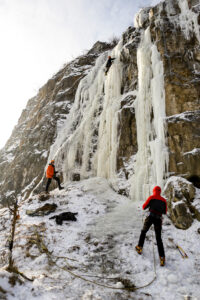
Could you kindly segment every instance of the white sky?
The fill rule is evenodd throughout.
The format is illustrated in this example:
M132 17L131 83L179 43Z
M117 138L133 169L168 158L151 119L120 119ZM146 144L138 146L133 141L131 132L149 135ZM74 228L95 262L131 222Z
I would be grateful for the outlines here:
M39 88L55 73L61 68L63 64L90 49L97 40L107 41L113 36L119 36L128 26L133 24L133 19L136 12L142 7L148 6L160 2L159 0L0 0L0 92L1 98L0 121L0 148L4 146L19 118L23 109L30 98L36 95Z

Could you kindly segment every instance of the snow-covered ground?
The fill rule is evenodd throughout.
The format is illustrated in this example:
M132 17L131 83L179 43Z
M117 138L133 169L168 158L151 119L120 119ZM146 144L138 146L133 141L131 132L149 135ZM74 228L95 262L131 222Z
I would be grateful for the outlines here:
M160 267L153 229L149 231L145 244L143 253L140 257L133 249L137 243L145 214L141 208L143 202L133 202L127 198L116 193L105 179L99 178L94 178L83 181L70 183L62 191L54 190L49 200L41 203L36 195L20 205L20 218L17 222L13 253L14 262L19 271L30 278L34 278L33 283L19 276L12 287L12 274L5 270L8 253L6 246L6 238L10 230L9 214L7 209L0 209L1 220L0 237L1 248L0 291L1 299L16 300L43 300L64 299L71 300L105 300L152 299L157 300L168 299L172 300L187 299L200 299L200 276L199 235L197 231L200 227L200 223L195 220L191 228L186 231L176 229L165 215L163 223L163 238L166 254L166 267ZM26 210L40 207L46 203L54 203L58 205L56 211L45 217L31 217L26 214ZM49 220L52 216L66 211L78 212L77 222L64 221L63 225L57 225L55 219ZM125 282L139 287L148 284L155 276L155 271L157 277L152 284L144 288L133 291L123 289ZM183 259L178 251L170 241L171 237L185 250L189 257L188 259ZM86 282L82 278L74 277L75 274L96 283ZM154 271L154 253L156 270ZM6 293L1 292L2 288Z

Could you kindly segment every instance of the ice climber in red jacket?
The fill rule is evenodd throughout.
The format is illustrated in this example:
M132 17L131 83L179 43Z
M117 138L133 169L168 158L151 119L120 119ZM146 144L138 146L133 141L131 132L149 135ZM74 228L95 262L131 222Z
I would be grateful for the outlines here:
M167 204L166 199L160 196L161 192L161 188L159 186L155 186L153 190L153 195L150 196L143 205L143 209L145 209L149 208L149 212L150 212L149 216L146 217L143 228L141 232L138 245L135 248L138 253L138 254L142 254L142 250L144 243L146 235L146 234L153 223L154 227L157 243L158 251L160 258L160 265L163 266L165 265L165 254L162 240L161 236L162 224L162 214L166 214L167 212Z

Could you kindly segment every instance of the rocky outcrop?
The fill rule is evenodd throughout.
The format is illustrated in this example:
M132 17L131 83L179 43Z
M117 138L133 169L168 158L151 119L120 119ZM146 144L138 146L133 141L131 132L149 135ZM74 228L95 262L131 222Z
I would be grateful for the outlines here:
M128 161L131 156L137 152L137 135L136 124L135 113L134 109L131 105L131 104L134 100L134 96L132 95L128 95L121 103L121 109L119 121L120 124L119 129L119 145L117 159L117 167L118 169L123 168L124 162L124 160Z
M170 174L179 175L189 178L191 176L200 176L199 169L200 128L199 125L200 93L200 63L199 59L200 43L200 33L195 31L195 20L199 20L200 5L198 1L188 1L189 9L185 13L182 11L178 1L167 1L160 4L151 10L151 21L150 23L152 36L157 45L163 61L165 77L165 92L168 133L169 159L169 170ZM197 11L197 16L193 15L194 22L187 20L186 14L192 14ZM158 22L159 26L155 26L158 15L163 16L162 22Z
M156 45L160 54L164 69L166 109L168 131L169 161L169 170L170 174L179 175L187 177L196 175L198 177L200 168L199 161L200 135L199 120L200 98L200 68L199 53L200 49L199 36L195 31L189 33L185 36L184 31L191 30L190 24L185 23L190 29L182 29L179 20L184 17L178 1L168 1L162 2L153 8L147 8L141 11L136 18L138 28L129 28L123 36L123 41L125 45L121 57L122 63L128 67L124 67L122 88L124 92L130 91L137 87L138 81L137 58L137 50L141 36L141 32L150 26L151 38ZM134 139L130 135L129 129L135 127L134 114L125 106L126 112L122 109L121 117L123 120L123 125L119 127L121 133L119 152L119 157L122 153L129 159L130 155L129 150L131 147L131 156L137 152L136 134L133 129ZM188 1L189 9L187 13L197 12L196 18L199 20L200 5L198 1ZM126 146L127 152L122 149ZM117 166L121 167L120 161ZM130 122L130 113L132 116Z
M195 192L196 194L195 188L192 183L191 183L185 179L180 177L176 177L172 176L168 181L166 185L165 192L166 197L167 195L168 203L168 207L169 215L176 227L182 229L186 229L190 227L192 223L194 218L196 218L199 222L200 220L200 213L195 207L193 204L193 201L195 197Z
M169 206L170 216L175 225L179 228L186 229L192 224L194 218L200 219L198 210L193 207L192 200L194 197L194 186L200 188L200 87L200 62L199 58L200 44L199 26L196 31L194 26L200 25L200 6L199 1L185 1L185 8L188 3L188 11L184 12L180 5L180 1L165 1L152 8L146 8L139 13L136 17L137 28L130 28L124 33L123 37L124 49L121 55L121 60L124 65L123 74L122 89L123 93L131 91L138 88L137 49L141 39L142 32L150 25L150 29L152 42L155 43L160 54L164 69L164 82L166 113L166 131L169 156L169 162L168 169L169 175L182 176L176 182L177 186L173 184L173 181L167 185L166 194L169 199ZM123 169L125 173L125 177L129 179L129 174L126 169L126 165L130 157L137 153L137 135L135 115L133 105L129 104L134 102L134 97L127 96L122 102L120 116L118 160L118 169ZM193 21L186 18L191 13ZM184 181L183 177L190 181Z
M45 201L49 199L50 198L50 194L45 192L43 192L39 194L38 199L38 200L42 202L43 201Z
M52 204L48 203L45 204L45 205L34 210L26 210L26 214L33 217L36 216L43 216L48 215L54 212L55 212L55 211L57 207L57 205L53 203Z
M140 30L133 27L129 27L122 37L124 47L122 48L120 59L123 64L123 70L121 88L121 94L125 94L121 101L121 107L119 117L119 127L118 131L119 137L119 144L117 156L117 169L122 168L126 174L127 179L128 177L128 173L124 167L124 163L128 161L132 155L136 154L137 150L137 135L135 114L135 110L133 106L136 96L132 91L136 90L138 85L138 78L137 55L137 49L139 45L141 39L141 35Z
M198 177L200 182L200 170L199 166L200 156L200 110L195 111L188 111L181 114L171 116L167 119L168 129L168 143L170 151L170 155L169 168L171 174L178 174L185 177L189 179L191 177L196 176L196 181Z

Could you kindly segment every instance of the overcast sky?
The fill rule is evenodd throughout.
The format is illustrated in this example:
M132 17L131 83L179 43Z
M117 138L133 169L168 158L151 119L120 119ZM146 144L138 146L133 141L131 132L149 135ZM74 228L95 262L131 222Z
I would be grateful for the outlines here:
M0 0L0 92L1 98L0 121L0 148L4 146L19 118L22 110L30 98L36 95L39 88L55 73L61 68L63 64L73 59L85 51L90 49L97 40L107 41L114 36L119 36L128 26L133 25L133 19L136 12L142 7L157 4L160 0Z

